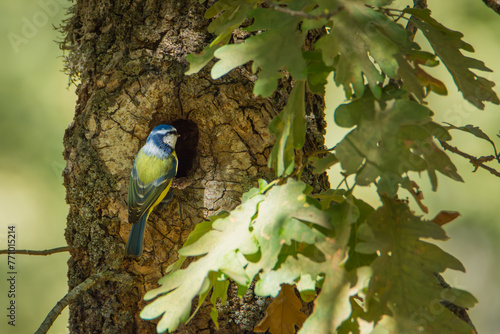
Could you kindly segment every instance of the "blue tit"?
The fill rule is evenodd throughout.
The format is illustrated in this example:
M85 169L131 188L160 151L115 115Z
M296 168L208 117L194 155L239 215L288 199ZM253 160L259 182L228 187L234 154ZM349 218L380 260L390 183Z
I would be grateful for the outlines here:
M149 216L152 211L165 197L169 191L173 179L176 175L178 166L178 161L175 149L176 141L179 136L176 129L169 125L159 125L153 129L148 137L145 145L140 149L135 158L132 170L129 184L128 201L129 223L133 224L126 247L126 254L138 257L142 256L143 248L143 242L145 227Z

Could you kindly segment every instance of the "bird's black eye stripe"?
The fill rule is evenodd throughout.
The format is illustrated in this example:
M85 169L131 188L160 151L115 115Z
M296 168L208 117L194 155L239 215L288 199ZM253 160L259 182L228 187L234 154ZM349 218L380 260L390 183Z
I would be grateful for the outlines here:
M175 130L171 130L167 132L164 136L170 135L174 134L172 135L178 135L177 131Z

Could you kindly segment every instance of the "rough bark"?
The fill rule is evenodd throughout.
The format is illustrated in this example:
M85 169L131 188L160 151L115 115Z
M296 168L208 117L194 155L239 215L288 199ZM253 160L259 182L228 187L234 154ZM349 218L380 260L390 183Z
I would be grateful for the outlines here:
M500 0L483 0L484 3L493 10L497 13L500 14Z
M115 268L115 279L102 282L85 292L70 304L70 333L155 333L155 323L139 319L139 313L145 303L142 299L145 292L155 287L169 265L177 259L177 251L195 225L220 210L230 210L238 204L241 194L255 184L258 178L272 178L272 172L267 167L267 159L274 141L268 130L269 122L285 105L292 84L290 79L283 79L275 95L268 99L256 98L252 93L255 76L244 66L217 80L211 80L207 69L197 75L184 76L187 65L184 55L200 51L212 37L205 31L209 22L202 15L213 2L152 0L148 1L78 1L70 10L72 15L63 27L66 37L61 46L67 51L66 64L70 78L80 81L74 120L67 129L64 139L66 166L64 180L70 209L67 221L66 240L72 248L68 274L69 288L73 288L93 274L108 268ZM138 260L124 259L124 246L130 230L127 214L127 196L128 182L134 156L153 127L162 123L175 125L182 136L176 146L180 161L178 177L185 177L189 187L174 191L174 200L152 212L146 231L144 255ZM251 332L253 327L262 317L269 301L253 296L251 290L241 301L232 289L227 306L221 309L220 333L238 333ZM325 123L323 97L308 94L308 132L306 150L322 148ZM178 331L186 333L210 333L216 330L203 307L194 320ZM309 182L319 189L328 184L325 177L317 179L309 175Z

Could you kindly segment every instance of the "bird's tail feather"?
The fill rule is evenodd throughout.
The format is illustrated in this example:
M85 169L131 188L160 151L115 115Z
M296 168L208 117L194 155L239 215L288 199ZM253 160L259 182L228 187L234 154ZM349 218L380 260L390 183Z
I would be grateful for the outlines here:
M143 252L143 245L144 233L148 217L148 214L144 214L136 224L132 225L132 227L126 247L126 254L131 255L136 257L140 257Z

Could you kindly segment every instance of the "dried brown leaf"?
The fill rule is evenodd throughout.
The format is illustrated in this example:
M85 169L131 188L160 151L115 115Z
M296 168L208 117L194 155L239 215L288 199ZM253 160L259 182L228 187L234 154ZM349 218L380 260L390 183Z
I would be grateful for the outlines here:
M461 213L454 211L440 211L431 221L441 226L452 221L461 215L459 214Z
M300 328L306 319L306 315L300 311L302 304L300 300L296 295L293 286L286 284L282 284L280 293L278 295L268 307L264 317L261 321L254 329L255 332L264 332L268 330L273 334L291 334L295 333L295 325Z

